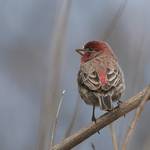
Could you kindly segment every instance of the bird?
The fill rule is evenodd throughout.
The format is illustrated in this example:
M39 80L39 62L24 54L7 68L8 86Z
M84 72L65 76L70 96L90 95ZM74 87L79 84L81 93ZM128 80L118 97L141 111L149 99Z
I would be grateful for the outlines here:
M122 102L120 99L123 94L124 94L125 88L124 74L118 62L118 61L117 57L112 49L108 43L104 41L90 41L85 44L84 44L83 48L76 49L76 52L80 54L80 68L77 75L77 80L79 93L81 98L86 104L94 106L93 107L92 112L92 116L91 120L95 122L96 122L95 111L95 107L100 107L100 110L109 111L113 110L114 108L113 102L117 102L118 107Z

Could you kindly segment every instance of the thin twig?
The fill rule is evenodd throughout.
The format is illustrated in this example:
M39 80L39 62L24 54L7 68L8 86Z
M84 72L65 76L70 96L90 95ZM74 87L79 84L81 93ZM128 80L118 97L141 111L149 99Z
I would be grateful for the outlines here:
M116 134L116 133L115 129L112 122L109 126L112 138L112 143L114 147L114 150L118 150L118 146Z
M123 102L125 103L120 104L120 106L115 108L113 111L105 113L105 114L99 117L96 121L96 123L92 123L87 127L80 130L71 136L65 139L58 144L53 147L52 150L68 150L74 147L85 140L92 135L97 132L101 129L108 125L122 116L123 116L127 113L138 107L143 99L147 93L147 91L150 91L150 86L148 86L142 91L137 94L129 99L125 101ZM150 96L146 99L149 100Z
M59 116L60 114L60 110L63 103L64 97L64 95L66 91L64 90L63 89L62 93L59 103L57 111L55 120L53 126L52 132L50 146L50 150L54 144L55 136L56 132L56 128L58 121Z
M131 122L131 123L128 129L124 140L122 146L122 150L126 150L127 149L127 145L130 139L133 134L134 130L136 126L137 122L139 119L143 110L144 110L144 106L146 102L149 97L150 93L150 92L147 88L147 91L144 97L136 111L135 115L132 121Z

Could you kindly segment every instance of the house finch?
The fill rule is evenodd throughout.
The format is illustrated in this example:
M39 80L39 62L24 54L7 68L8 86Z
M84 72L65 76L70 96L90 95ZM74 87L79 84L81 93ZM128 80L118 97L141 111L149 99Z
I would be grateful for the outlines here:
M113 104L111 103L115 101L119 104L121 101L119 100L121 96L125 89L124 79L122 71L118 63L117 58L114 53L109 44L103 41L90 41L84 45L83 49L77 49L76 51L81 55L81 59L80 70L79 70L77 79L78 83L79 92L81 97L84 101L86 104L93 105L92 121L96 121L95 114L95 106L100 106L100 109L104 110L109 111L113 109Z

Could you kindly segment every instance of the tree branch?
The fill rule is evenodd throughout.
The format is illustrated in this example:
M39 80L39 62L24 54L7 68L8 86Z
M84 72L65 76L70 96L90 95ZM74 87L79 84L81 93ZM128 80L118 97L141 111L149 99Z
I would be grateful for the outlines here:
M92 135L97 132L101 129L108 125L122 116L123 116L127 113L138 107L147 93L147 91L150 91L150 85L147 87L142 91L136 94L136 95L125 101L118 107L116 107L113 111L105 113L105 114L99 117L96 121L96 123L92 123L87 127L80 130L71 136L65 139L59 144L55 145L52 149L53 150L68 150L74 147L85 140L86 139ZM150 94L149 97L146 99L149 100L150 98Z
M144 106L146 102L150 95L150 91L148 88L147 91L144 97L143 98L142 102L140 104L137 109L134 117L133 120L132 120L130 125L126 133L124 141L122 145L122 150L126 150L127 149L127 145L131 137L132 136L137 123L140 118L141 114L144 109Z

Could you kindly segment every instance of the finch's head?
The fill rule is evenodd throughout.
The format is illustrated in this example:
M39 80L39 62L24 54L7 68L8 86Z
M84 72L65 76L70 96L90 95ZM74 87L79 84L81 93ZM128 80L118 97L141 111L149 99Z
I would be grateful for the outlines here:
M84 48L78 49L76 49L76 53L77 51L81 56L81 61L84 62L85 62L91 59L96 54L100 54L104 52L107 47L107 43L102 41L90 41L86 43L83 47Z
M100 52L104 51L105 46L106 48L106 43L102 41L91 41L87 42L84 46L84 49L86 49L90 51Z

